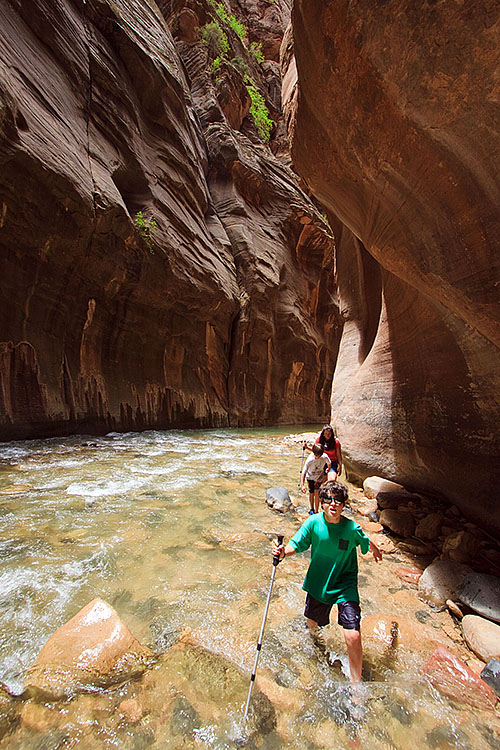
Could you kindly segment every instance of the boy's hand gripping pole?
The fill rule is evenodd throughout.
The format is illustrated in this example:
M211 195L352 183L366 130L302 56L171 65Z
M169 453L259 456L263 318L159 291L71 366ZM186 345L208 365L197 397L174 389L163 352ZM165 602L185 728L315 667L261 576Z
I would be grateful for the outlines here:
M277 555L273 555L273 566L270 584L269 588L262 622L258 641L254 665L251 677L250 685L244 714L244 718L247 718L253 686L255 679L262 643L264 631L274 580L277 566L280 562L279 553ZM283 542L283 535L278 535L277 538L279 547Z

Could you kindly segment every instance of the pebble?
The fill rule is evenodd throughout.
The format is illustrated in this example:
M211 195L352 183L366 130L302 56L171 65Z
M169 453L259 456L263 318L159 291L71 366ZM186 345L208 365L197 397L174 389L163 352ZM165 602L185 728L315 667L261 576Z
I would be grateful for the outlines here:
M452 600L447 598L446 603L446 604L448 608L451 613L452 614L460 620L462 620L463 616L464 616L462 611L458 605Z
M130 699L122 701L119 705L119 711L124 717L127 722L133 724L137 723L141 719L143 715L143 711L140 705L136 699Z

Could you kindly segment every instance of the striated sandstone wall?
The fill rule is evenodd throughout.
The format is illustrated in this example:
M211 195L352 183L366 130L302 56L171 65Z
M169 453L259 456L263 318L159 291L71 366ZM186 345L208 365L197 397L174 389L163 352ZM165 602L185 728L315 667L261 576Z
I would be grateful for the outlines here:
M340 329L332 282L333 238L322 217L300 189L292 172L261 142L249 115L249 95L229 63L224 63L224 87L218 85L197 28L213 16L209 2L151 4L137 0L97 0L51 3L46 0L5 0L0 9L0 409L0 440L81 432L319 420L325 418ZM277 119L275 60L256 65L254 75ZM155 223L152 252L133 223L138 210ZM277 155L284 153L284 131L278 122L270 145ZM180 60L166 20L173 24L185 63ZM275 50L274 28L268 47ZM231 37L233 55L239 42Z
M337 238L336 273L344 325L332 396L332 416L351 472L361 478L376 472L412 487L441 492L482 523L500 531L499 482L500 307L499 286L500 189L497 166L500 154L499 80L500 6L491 0L470 4L447 0L437 2L346 0L296 0L292 17L295 60L290 39L284 45L284 90L294 164L331 216ZM297 65L299 86L294 88Z

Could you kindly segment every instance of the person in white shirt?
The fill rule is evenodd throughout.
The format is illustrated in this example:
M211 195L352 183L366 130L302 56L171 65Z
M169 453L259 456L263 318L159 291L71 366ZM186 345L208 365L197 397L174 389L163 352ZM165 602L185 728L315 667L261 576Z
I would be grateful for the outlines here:
M319 490L322 484L327 481L329 471L331 466L331 462L328 456L324 454L322 446L318 443L315 443L312 448L312 452L306 461L301 476L301 491L306 494L306 480L307 480L309 491L309 499L310 507L309 514L312 515L319 512Z

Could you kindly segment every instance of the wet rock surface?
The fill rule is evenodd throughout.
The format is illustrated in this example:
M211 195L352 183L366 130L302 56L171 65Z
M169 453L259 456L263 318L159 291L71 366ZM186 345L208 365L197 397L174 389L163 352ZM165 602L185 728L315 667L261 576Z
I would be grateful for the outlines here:
M45 696L52 700L70 696L80 691L92 690L98 687L108 687L118 682L122 682L142 673L153 660L153 653L137 641L110 605L99 599L94 599L70 620L62 626L50 637L37 658L26 679L26 689L36 696Z
M345 321L332 391L332 412L348 470L360 480L375 473L417 490L439 492L458 506L466 516L500 532L500 516L495 489L500 483L499 401L500 375L498 349L500 342L498 194L492 178L490 154L500 152L499 124L490 125L488 90L493 91L497 61L494 51L500 43L499 8L488 0L476 3L473 22L464 5L428 3L419 7L401 0L392 0L376 7L370 0L325 3L320 0L296 0L292 13L294 57L289 46L283 59L284 101L294 164L308 186L325 207L337 237L336 274ZM463 470L464 462L475 470Z
M439 646L424 666L423 671L435 686L439 690L449 697L455 700L480 709L494 710L497 700L494 691L459 659L442 646Z

